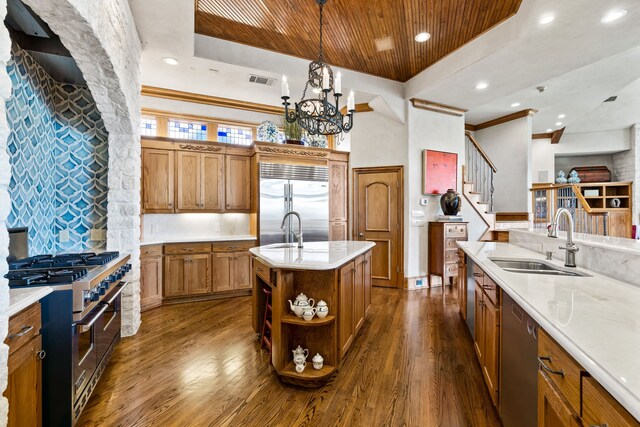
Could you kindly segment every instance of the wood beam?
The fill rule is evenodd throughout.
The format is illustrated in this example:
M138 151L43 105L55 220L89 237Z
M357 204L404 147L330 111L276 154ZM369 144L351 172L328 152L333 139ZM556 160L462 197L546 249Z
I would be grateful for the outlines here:
M553 135L553 133L537 133L539 134L534 134L532 135L532 139L551 139Z
M169 89L142 85L141 95L187 102L237 109L275 115L283 115L285 110L281 107L226 98Z
M465 123L465 131L469 131L472 132L476 131L476 126L473 126L475 125Z
M564 127L560 129L553 132L551 140L551 144L555 144L559 143L560 140L566 128L567 127Z
M358 103L360 104L355 104L355 112L358 113L368 112L372 112L375 110L374 109L370 107L368 103ZM343 106L340 110L343 115L347 114L346 106Z
M443 104L437 103L432 101L415 98L413 98L410 100L414 108L417 108L436 112L450 115L460 117L464 116L464 115L468 110L463 109Z
M508 115L475 125L475 129L476 131L484 129L502 124L518 119L533 115L539 111L532 109L526 109Z

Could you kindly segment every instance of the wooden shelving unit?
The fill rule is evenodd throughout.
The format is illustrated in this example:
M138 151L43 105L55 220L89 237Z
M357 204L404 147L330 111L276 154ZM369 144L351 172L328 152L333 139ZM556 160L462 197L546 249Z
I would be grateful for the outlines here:
M623 182L610 182L608 183L592 183L578 184L581 193L591 208L595 209L618 210L628 210L630 207L631 183ZM616 198L620 200L620 207L615 208L610 205L611 201ZM584 194L594 190L598 192L598 196L590 195L588 196Z
M311 320L307 321L300 317L290 314L288 314L282 317L281 322L287 324L312 327L326 325L332 323L335 319L335 315L328 315L323 319L315 317Z
M282 372L282 375L287 376L293 378L308 380L321 379L330 375L334 373L337 367L330 365L325 365L319 370L313 369L312 362L308 361L305 369L302 373L298 373L295 369L295 365L292 361L287 364Z

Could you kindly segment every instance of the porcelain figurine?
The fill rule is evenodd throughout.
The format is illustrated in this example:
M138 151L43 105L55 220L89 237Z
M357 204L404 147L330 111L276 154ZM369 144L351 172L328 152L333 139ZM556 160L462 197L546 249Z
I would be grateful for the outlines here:
M318 353L312 358L313 369L319 370L322 369L324 360L322 356Z
M578 172L574 170L572 170L569 175L569 177L567 180L568 183L580 183L581 180L580 179L578 175Z
M303 311L302 316L305 321L309 321L312 320L315 315L317 311L318 310L314 307L305 307Z
M306 363L306 360L309 354L309 353L308 349L303 349L299 344L296 349L292 350L293 356L293 360L296 365L303 363Z
M317 317L322 319L326 317L328 314L329 310L327 305L325 301L321 300L316 304L316 308L317 312L316 313Z
M556 183L561 184L566 184L567 182L567 180L566 175L564 171L559 171L556 178Z
M305 308L312 307L315 303L314 299L308 298L305 294L301 293L296 297L294 302L288 300L291 309L295 314L296 316L301 317Z

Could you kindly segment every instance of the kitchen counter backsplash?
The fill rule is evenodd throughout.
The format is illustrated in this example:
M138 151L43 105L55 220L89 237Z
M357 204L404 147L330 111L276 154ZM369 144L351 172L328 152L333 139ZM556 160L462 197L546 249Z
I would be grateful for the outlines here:
M143 227L142 242L182 242L210 240L218 240L218 236L250 236L250 214L236 214L185 213L187 214L162 214L142 215Z
M574 234L574 240L580 249L576 254L576 265L581 267L635 286L640 288L640 242L630 239L624 239L601 236L578 234ZM566 244L566 233L559 231L558 238L547 237L546 231L536 230L509 230L509 242L518 246L543 254L552 250L554 259L563 261L566 253L558 247Z

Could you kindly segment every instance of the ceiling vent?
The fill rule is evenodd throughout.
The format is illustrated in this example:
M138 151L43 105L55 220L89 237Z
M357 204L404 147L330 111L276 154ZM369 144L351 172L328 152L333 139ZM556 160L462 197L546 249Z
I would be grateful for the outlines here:
M380 38L374 40L376 47L377 51L381 52L384 51L393 49L393 43L392 39L389 35L388 37Z
M617 100L617 96L612 96L608 98L603 102L613 102Z
M277 80L277 79L273 78L255 75L251 74L249 78L249 82L262 85L273 86Z

